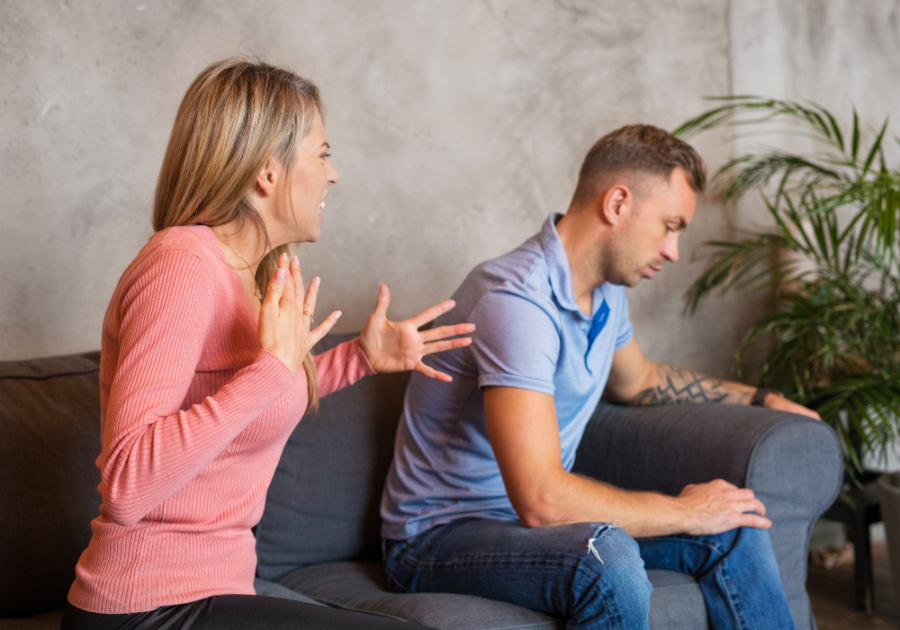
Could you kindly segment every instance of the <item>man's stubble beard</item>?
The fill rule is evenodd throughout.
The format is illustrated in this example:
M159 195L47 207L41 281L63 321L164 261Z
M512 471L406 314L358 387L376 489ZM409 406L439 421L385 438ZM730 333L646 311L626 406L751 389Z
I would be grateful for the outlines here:
M598 267L601 277L611 284L630 288L636 286L643 277L642 271L633 269L633 265L629 263L627 253L627 246L622 248L621 243L628 240L627 235L615 242L608 242L604 252L598 252Z

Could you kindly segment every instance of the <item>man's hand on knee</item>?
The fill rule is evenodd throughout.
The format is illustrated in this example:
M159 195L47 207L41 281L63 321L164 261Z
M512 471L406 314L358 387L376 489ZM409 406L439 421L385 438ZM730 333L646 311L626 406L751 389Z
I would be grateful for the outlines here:
M693 535L704 535L717 534L739 527L749 527L767 529L771 527L771 521L765 517L766 509L763 503L756 498L753 490L740 488L722 479L718 479L707 483L687 485L676 499L687 512L685 516L687 525L685 533Z

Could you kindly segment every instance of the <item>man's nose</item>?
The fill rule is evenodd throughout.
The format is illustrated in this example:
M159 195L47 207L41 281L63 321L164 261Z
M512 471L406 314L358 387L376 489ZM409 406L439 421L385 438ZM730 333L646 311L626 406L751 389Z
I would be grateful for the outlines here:
M677 262L679 258L678 239L678 234L675 234L674 236L667 240L661 253L665 259L673 263Z

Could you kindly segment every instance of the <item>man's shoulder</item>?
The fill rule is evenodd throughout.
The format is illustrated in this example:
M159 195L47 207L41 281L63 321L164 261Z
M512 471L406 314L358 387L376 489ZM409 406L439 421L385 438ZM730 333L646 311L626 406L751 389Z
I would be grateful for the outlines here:
M539 235L535 235L517 248L499 257L480 263L468 275L459 288L455 297L459 304L461 297L473 307L484 295L497 291L511 293L527 299L540 299L548 297L551 291L547 263L540 242Z

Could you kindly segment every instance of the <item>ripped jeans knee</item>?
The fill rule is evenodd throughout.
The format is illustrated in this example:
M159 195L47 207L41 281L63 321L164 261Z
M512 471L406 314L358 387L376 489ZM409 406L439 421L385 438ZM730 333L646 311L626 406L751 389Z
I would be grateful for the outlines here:
M576 628L648 628L650 594L653 590L646 573L637 542L614 523L585 523L587 529L583 542L583 558L574 576L572 597L573 601L572 618Z
M442 592L478 595L569 618L571 630L643 629L648 627L650 586L636 541L615 524L599 523L580 523L541 528L525 528L518 522L485 521L472 519L441 526L414 539L386 545L386 574L396 582L391 589L409 593Z

